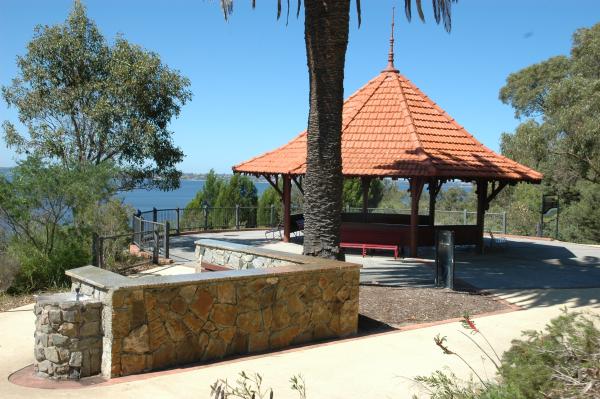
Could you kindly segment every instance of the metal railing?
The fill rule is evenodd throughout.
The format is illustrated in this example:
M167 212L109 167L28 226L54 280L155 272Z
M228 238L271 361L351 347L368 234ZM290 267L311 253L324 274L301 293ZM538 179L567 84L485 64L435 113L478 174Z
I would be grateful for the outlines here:
M435 225L476 225L477 212L465 210L435 210ZM507 212L486 212L484 218L484 232L507 234ZM399 214L410 215L410 209L376 208L367 208L368 213L378 213ZM362 208L350 207L345 207L343 211L357 213L362 212Z
M132 242L142 251L151 251L153 263L158 264L159 255L162 254L165 258L169 258L169 237L171 234L170 224L169 220L164 220L162 223L155 220L147 220L138 211L138 214L134 214L132 219L133 237Z
M132 242L132 235L129 233L124 234L100 236L96 234L93 235L92 252L92 264L100 268L121 271L147 264L152 260L150 258L136 256L130 252L130 245Z

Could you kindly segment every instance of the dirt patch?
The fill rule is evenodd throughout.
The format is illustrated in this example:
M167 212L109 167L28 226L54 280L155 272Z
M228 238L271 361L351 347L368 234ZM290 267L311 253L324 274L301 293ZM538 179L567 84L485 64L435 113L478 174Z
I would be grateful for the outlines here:
M36 302L32 294L17 295L11 295L4 293L0 292L0 312L2 312L22 306Z
M47 291L39 292L32 294L23 294L11 295L0 291L0 312L4 312L19 307L26 305L35 303L35 295L45 295L63 292L69 292L68 288L58 288Z
M494 299L490 296L467 291L454 291L436 288L417 288L374 286L360 286L359 311L361 318L359 329L364 330L397 328L413 324L426 323L460 317L466 313L473 315L509 309L508 305Z

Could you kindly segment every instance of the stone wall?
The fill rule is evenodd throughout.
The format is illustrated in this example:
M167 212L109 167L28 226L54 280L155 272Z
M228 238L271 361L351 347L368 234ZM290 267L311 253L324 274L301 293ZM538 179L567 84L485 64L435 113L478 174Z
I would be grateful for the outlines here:
M72 294L56 294L38 298L34 310L36 317L35 346L34 351L34 370L39 376L55 379L76 379L100 373L102 350L101 302L89 299L77 298Z
M164 276L152 275L130 278L91 266L66 271L76 288L102 301L103 307L101 319L103 330L101 369L103 376L110 378L204 361L211 361L230 356L274 350L293 345L333 338L349 336L356 333L358 321L359 265L267 250L259 248L210 240L200 240L197 244L197 253L203 257L209 247L212 254L220 254L212 261L219 265L236 263L231 258L237 259L238 270ZM270 267L259 267L254 264L255 259L271 259ZM241 265L240 261L252 263L253 267Z
M323 339L348 336L356 333L358 312L358 269L346 271L338 270L245 278L171 286L116 290L113 294L111 377L121 376L194 362L216 360L226 356L260 352Z
M212 265L223 266L238 270L260 268L266 268L284 266L292 264L291 262L284 260L251 253L248 253L237 250L218 248L205 245L197 245L195 254L197 259L200 264L205 263Z

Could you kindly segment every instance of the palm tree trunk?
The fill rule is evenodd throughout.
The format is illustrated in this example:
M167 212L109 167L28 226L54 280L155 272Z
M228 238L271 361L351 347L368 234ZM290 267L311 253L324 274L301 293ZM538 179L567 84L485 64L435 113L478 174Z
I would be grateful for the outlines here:
M307 163L305 182L305 207L304 254L329 258L342 259L343 255L339 248L343 184L341 154L341 138L343 99L343 86L345 57L348 41L350 0L305 0L305 37L310 84L310 106L308 124Z

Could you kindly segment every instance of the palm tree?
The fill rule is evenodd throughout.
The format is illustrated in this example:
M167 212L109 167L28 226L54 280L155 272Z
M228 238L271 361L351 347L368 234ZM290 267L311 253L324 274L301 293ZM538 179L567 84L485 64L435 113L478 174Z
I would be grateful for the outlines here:
M344 68L346 51L348 42L350 0L304 0L305 22L305 38L310 85L307 154L307 165L304 183L305 207L304 254L340 260L343 256L339 246L339 236L341 221L343 178L342 173L341 142ZM442 22L448 33L451 28L451 4L459 0L432 0L433 14L437 23ZM226 20L233 9L233 0L220 0ZM404 0L406 18L410 21L412 14L412 0ZM422 0L414 0L420 20L424 21L424 14L422 8ZM359 26L361 19L361 0L355 0ZM279 19L282 9L282 0L277 1ZM301 8L301 0L297 0L297 16ZM287 16L290 11L290 0L287 0ZM254 8L256 0L251 0Z

